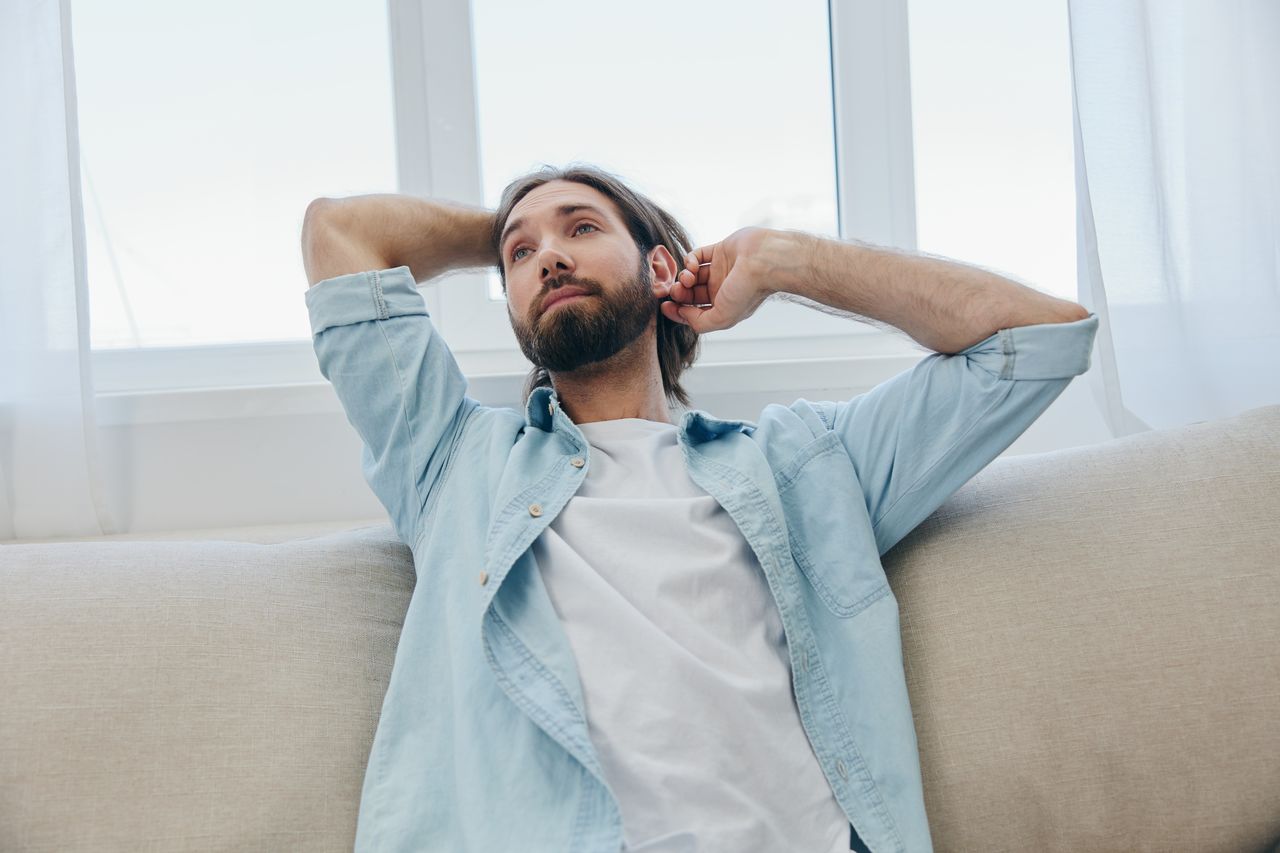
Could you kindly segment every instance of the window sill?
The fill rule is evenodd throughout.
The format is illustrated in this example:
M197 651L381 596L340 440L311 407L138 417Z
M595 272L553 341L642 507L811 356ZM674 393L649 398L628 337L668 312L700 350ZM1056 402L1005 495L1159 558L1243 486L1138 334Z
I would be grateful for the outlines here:
M247 358L234 347L192 349L190 359L157 356L156 352L95 353L95 376L114 371L117 389L125 375L121 361L161 365L158 371L143 379L141 372L129 373L137 387L99 392L96 396L98 423L103 426L234 420L285 416L342 413L340 402L329 383L320 374L309 341L266 344L256 358ZM705 339L699 360L685 375L684 384L697 408L711 408L735 397L767 395L789 403L796 398L843 399L870 388L917 363L928 354L903 337L877 331L852 335L778 339L762 342ZM521 408L520 394L529 364L518 351L463 351L454 354L469 383L468 395L485 405ZM176 388L178 374L188 380L203 377L202 387ZM213 367L219 350L225 360L220 371ZM194 362L208 358L208 363L192 368ZM264 375L278 381L263 383Z

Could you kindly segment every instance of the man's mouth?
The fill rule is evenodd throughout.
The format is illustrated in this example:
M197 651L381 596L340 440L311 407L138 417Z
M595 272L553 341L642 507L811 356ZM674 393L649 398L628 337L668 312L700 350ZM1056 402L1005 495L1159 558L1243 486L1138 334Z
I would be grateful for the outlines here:
M547 301L544 305L544 313L557 304L589 296L590 294L577 288L569 288L554 293L549 296Z
M588 294L575 294L569 296L560 298L553 302L551 307L564 303L588 297Z

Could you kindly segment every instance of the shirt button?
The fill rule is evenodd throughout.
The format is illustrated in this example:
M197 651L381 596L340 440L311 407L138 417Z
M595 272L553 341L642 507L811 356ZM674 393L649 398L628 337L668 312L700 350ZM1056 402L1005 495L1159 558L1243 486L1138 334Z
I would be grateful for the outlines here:
M842 760L838 759L836 763L836 768L841 778L847 781L848 777L846 766Z
M479 583L482 585L487 585L488 575L486 571L481 571L479 575Z
M582 468L585 463L583 459L579 457L574 457L576 458L571 459L571 463L574 467L578 468Z
M532 516L536 517L541 516L542 512L541 506L537 503L534 503L529 506L529 512Z
M555 406L554 402L549 402L548 406L548 410L550 415L554 415Z

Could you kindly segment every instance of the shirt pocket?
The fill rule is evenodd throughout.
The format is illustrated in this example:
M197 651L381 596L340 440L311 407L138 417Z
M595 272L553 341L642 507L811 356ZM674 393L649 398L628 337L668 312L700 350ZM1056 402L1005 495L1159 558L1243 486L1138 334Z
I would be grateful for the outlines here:
M879 559L874 534L861 488L851 461L836 433L828 432L803 447L776 475L779 496L784 510L793 557L811 586L829 610L840 617L851 617L890 591L888 582Z

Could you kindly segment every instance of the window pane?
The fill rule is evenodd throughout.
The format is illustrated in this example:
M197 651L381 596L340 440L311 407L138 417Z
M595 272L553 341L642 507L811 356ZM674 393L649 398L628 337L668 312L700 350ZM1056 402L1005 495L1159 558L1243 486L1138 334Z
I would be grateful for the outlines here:
M837 234L829 30L825 0L800 0L787 4L756 4L747 12L740 3L658 0L644 5L472 0L484 205L496 208L503 188L514 178L545 163L560 166L580 159L615 173L664 207L684 225L695 246L719 241L738 228L753 225L798 229L833 237ZM490 298L502 300L496 272L491 279Z
M396 191L390 55L385 2L337 0L323 4L234 0L212 4L165 3L153 0L76 0L71 8L94 349L308 339L311 333L301 299L307 287L299 245L302 216L313 197Z
M1061 298L1076 300L1074 168L1071 92L1066 5L993 0L957 4L938 0L909 0L909 27L918 249L984 267Z

